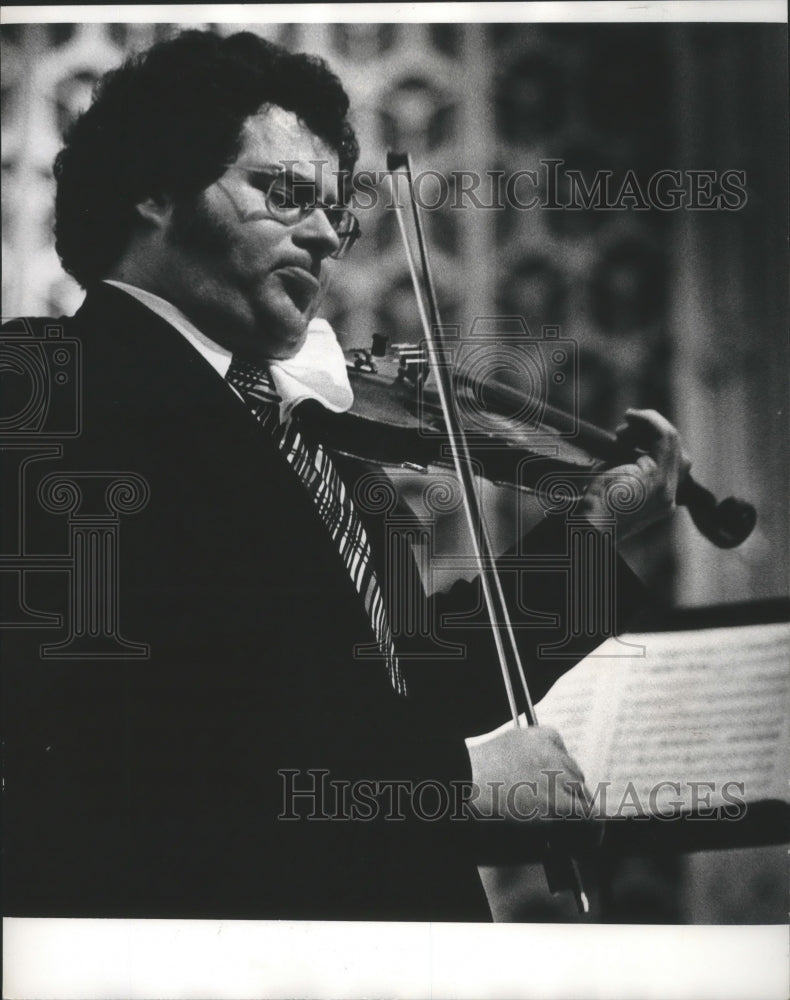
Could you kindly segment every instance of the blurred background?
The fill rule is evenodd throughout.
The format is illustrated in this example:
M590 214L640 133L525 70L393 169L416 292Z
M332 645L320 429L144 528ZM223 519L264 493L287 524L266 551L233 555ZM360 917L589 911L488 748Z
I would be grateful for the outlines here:
M594 25L460 24L199 24L222 34L249 29L291 48L323 54L348 89L362 150L359 170L384 171L386 149L409 150L417 171L438 171L454 193L454 171L542 171L541 160L560 160L591 183L596 170L610 170L616 183L631 169L643 186L657 170L744 171L747 203L736 211L456 209L450 203L426 214L443 317L468 333L476 317L503 314L524 316L534 337L548 324L578 344L578 368L566 381L585 418L613 430L627 406L656 407L679 425L698 479L720 496L742 495L758 507L759 525L749 542L733 552L716 550L693 530L684 514L653 530L627 556L664 602L686 607L782 596L788 593L787 246L787 43L783 24ZM88 103L95 80L124 57L180 30L178 24L10 24L2 26L3 315L73 313L82 292L61 270L52 240L52 162L68 124ZM613 922L784 922L787 917L785 847L626 861L603 874L597 916ZM380 204L360 212L364 241L343 265L324 308L345 346L369 346L373 332L399 342L421 339L406 266L393 215ZM521 919L571 919L569 912L537 903L529 871L501 873L509 912ZM436 189L426 184L422 197L431 201ZM484 204L492 202L484 185L478 193Z

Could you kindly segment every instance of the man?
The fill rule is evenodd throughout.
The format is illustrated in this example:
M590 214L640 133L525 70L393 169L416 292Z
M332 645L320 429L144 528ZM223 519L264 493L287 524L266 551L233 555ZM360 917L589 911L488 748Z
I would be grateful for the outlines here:
M570 803L567 782L583 780L555 733L535 728L506 735L473 771L462 739L506 720L491 641L475 630L457 630L467 656L451 665L400 662L382 592L389 582L375 551L375 526L353 505L353 485L296 415L283 409L291 366L318 356L328 408L348 406L342 374L335 377L336 345L316 316L323 286L356 235L356 222L341 205L340 178L354 168L357 149L342 88L320 60L290 54L253 36L185 32L106 77L93 105L75 124L57 161L56 237L63 265L87 290L85 303L63 329L82 345L82 427L55 467L76 475L135 474L146 500L122 525L117 612L122 636L148 644L148 658L46 657L35 630L10 630L7 645L6 908L11 915L440 919L486 919L487 911L474 864L522 841L526 858L546 832L517 822L491 791L497 781L535 780L530 805L543 815ZM629 423L646 434L646 454L624 472L639 478L647 498L626 531L669 512L683 461L675 430L656 414L634 413ZM447 790L474 776L480 787L470 813L417 818L394 796L423 782ZM24 600L66 615L60 573L31 581ZM45 549L59 524L52 504L31 510L25 526ZM459 584L436 606L474 608L471 585ZM559 596L540 575L536 607L556 610ZM582 504L592 516L603 504L604 481L593 482ZM529 541L534 552L560 543L549 523ZM50 468L41 463L25 484L43 497ZM539 632L523 647L534 668ZM634 593L626 568L620 566L620 592ZM566 664L535 678L541 691ZM331 801L318 795L324 779L335 782ZM550 802L547 773L563 775ZM342 802L343 788L355 790L354 809ZM373 645L377 661L354 654Z

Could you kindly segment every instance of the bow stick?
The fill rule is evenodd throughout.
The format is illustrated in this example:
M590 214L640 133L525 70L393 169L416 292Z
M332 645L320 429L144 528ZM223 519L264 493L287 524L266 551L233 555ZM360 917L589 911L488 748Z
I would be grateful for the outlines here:
M401 206L396 195L393 202L404 245L426 343L430 365L436 377L438 393L448 436L454 467L462 488L463 506L470 534L475 562L478 569L514 726L520 728L521 720L516 700L516 690L521 686L527 725L538 725L496 564L473 473L473 465L465 433L451 403L453 390L434 285L428 260L424 233L417 203L412 194L412 173L409 154L387 154L387 169L392 174L402 169L407 179L428 307L426 311ZM575 860L571 856L557 854L551 844L547 842L543 864L551 893L566 889L573 891L580 913L589 913L589 905Z

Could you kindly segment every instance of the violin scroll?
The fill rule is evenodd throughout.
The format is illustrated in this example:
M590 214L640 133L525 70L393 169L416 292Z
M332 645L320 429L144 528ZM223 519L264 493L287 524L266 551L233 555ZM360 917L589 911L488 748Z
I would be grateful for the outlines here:
M702 535L719 548L728 549L737 547L747 539L756 525L757 515L754 505L732 496L718 502L711 492L687 475L678 486L676 502L687 507L693 522Z

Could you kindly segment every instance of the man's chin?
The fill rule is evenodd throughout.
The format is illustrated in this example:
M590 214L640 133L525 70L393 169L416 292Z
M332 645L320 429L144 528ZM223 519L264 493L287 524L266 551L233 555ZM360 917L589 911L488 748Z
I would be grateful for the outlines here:
M272 345L268 354L269 359L274 360L286 360L293 357L299 353L305 344L307 333L307 324L305 323L304 329L298 334Z
M298 328L280 330L279 336L271 336L271 326L261 326L261 336L254 345L255 360L262 363L272 360L286 360L295 356L303 348L306 339L308 322L306 318Z
M280 307L260 317L258 326L261 336L260 344L268 359L273 360L286 360L296 355L303 348L307 335L307 328L316 311L317 303L311 303L310 307L302 312L296 305L289 297L284 302L276 304Z

